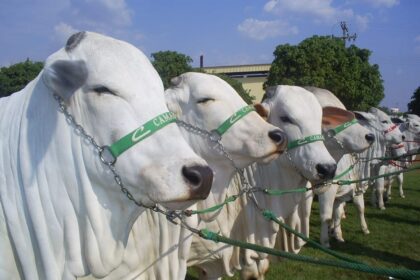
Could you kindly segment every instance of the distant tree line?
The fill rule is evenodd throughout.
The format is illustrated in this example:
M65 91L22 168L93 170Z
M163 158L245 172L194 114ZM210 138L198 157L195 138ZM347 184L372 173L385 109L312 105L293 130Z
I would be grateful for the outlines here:
M384 96L384 88L378 64L369 64L369 58L372 53L369 49L361 49L353 45L347 48L341 39L329 36L314 36L304 40L297 45L282 44L277 46L274 52L274 58L264 87L278 84L304 86L314 86L331 90L350 110L365 110L373 106L377 107ZM43 66L43 62L35 62L28 60L10 66L0 68L0 97L8 96L12 93L20 90L38 75ZM183 73L193 71L203 72L203 69L191 67L192 58L184 54L173 51L160 51L151 54L151 62L161 77L165 88L170 87L170 79ZM225 75L217 75L232 86L247 103L252 103L255 98L248 91L243 88L242 83ZM408 107L410 113L420 114L420 86L414 92Z
M4 67L0 68L0 97L4 97L21 90L23 88L39 74L43 67L43 62L34 62L28 59L24 62L14 64L8 67Z

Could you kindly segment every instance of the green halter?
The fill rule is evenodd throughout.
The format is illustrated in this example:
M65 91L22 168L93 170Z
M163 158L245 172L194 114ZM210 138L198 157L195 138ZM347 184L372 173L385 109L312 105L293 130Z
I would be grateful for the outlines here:
M114 159L109 163L114 163L117 157L130 148L134 146L134 145L150 136L157 131L171 123L175 122L177 120L175 114L171 112L165 112L152 119L130 133L124 136L120 139L108 147L108 146L103 147L104 149L111 153Z
M328 137L333 137L347 128L357 123L358 123L357 119L353 119L353 120L346 122L332 129L328 130L326 134L327 134Z
M313 142L320 141L324 141L324 139L323 135L319 134L315 135L311 135L304 138L303 138L289 142L288 145L287 149L290 150L300 146L308 144Z
M225 121L216 129L215 130L220 136L222 135L235 123L249 113L256 110L254 108L251 104L240 109L232 115Z

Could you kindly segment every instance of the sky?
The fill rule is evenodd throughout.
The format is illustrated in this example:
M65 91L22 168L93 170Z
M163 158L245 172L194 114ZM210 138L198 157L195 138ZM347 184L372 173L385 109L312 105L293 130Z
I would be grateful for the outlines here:
M296 45L306 38L316 35L332 35L341 36L340 21L346 21L350 34L357 33L356 46L371 50L370 64L378 64L384 82L385 96L381 103L382 106L397 107L404 111L413 93L420 85L420 0L414 0L31 0L0 0L0 67L6 66L26 60L43 61L52 53L64 46L67 39L74 32L84 30L99 32L131 43L140 49L149 57L151 53L168 50L175 51L188 55L194 60L193 66L198 66L200 54L204 56L204 66L272 63L275 47L285 43Z

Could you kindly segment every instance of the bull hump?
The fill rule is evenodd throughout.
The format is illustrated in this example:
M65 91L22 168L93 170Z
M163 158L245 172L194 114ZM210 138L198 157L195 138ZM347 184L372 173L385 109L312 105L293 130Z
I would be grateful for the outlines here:
M70 36L66 44L65 49L68 52L72 50L83 40L86 35L86 32L84 31L73 34L73 35Z

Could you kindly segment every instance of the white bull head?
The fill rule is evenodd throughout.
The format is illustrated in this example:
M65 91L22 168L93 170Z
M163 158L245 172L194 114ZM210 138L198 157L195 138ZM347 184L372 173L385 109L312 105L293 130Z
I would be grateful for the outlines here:
M323 132L326 139L325 144L328 150L337 161L345 154L350 153L359 153L367 149L373 142L375 138L371 131L361 125L356 121L354 113L347 111L344 105L331 91L316 87L304 87L313 93L323 108Z
M173 79L171 88L167 89L165 93L169 109L177 114L179 118L189 124L208 131L212 131L218 128L227 121L233 121L234 125L230 126L221 136L221 142L225 150L238 168L242 168L254 162L267 162L276 158L286 149L287 139L284 133L278 128L266 122L255 112L251 111L239 120L237 112L247 105L233 88L221 79L213 75L198 73L186 73ZM213 148L208 139L184 129L183 133L190 144L197 153L208 161L215 173L215 182L211 192L213 196L199 203L204 207L210 206L214 203L219 203L224 199L227 187L231 178L236 171L231 161L222 153Z
M387 114L380 110L376 108L370 108L368 112L364 112L356 111L355 114L360 123L375 132L376 136L380 142L384 145L389 146L393 144L398 144L402 142L402 136L401 132L397 129L397 125L393 124L391 118Z
M118 155L114 167L125 187L137 202L147 205L159 203L178 208L185 207L184 201L205 198L211 189L212 172L204 160L196 155L185 141L166 106L162 82L146 56L130 44L94 33L82 32L70 37L65 47L52 55L47 60L43 72L20 92L0 100L0 129L2 136L0 143L0 171L2 179L0 203L0 279L30 278L35 279L73 279L89 274L99 278L106 276L121 263L130 228L137 217L146 208L137 206L124 195L109 169L99 159L97 146L90 144L94 140L82 136L79 128L61 112L53 94L61 97L61 103L87 134L91 135L98 145L111 145L112 154ZM115 146L119 139L128 139L128 150L126 144Z
M267 89L265 98L259 107L257 107L261 115L266 116L269 122L283 129L288 136L289 144L287 154L281 157L286 164L288 168L292 162L292 167L297 168L302 176L310 181L315 182L333 178L336 168L336 163L327 150L323 142L321 127L322 111L321 106L316 106L313 104L319 104L313 95L308 91L302 88L293 86L277 86ZM296 144L291 147L291 142Z
M147 59L139 50L127 43L92 33L77 33L70 38L65 49L59 51L48 58L43 75L43 79L50 90L65 99L68 109L89 133L95 138L96 142L105 145L110 145L129 133L135 131L131 136L131 141L137 141L151 131L140 126L150 120L158 127L164 125L168 115L158 116L167 111L163 94L163 88L160 78ZM208 195L212 179L212 173L204 161L195 154L183 139L175 123L171 123L151 136L139 142L121 155L115 163L116 168L136 200L146 204L204 198ZM120 192L118 188L106 181L97 164L92 163L86 165L95 180L112 192ZM96 161L91 151L86 151L86 160Z
M335 107L330 107L328 106L323 108L322 130L326 140L325 144L328 150L337 162L344 154L353 153L359 153L367 149L375 141L375 136L366 128L359 124L355 116L352 112Z

